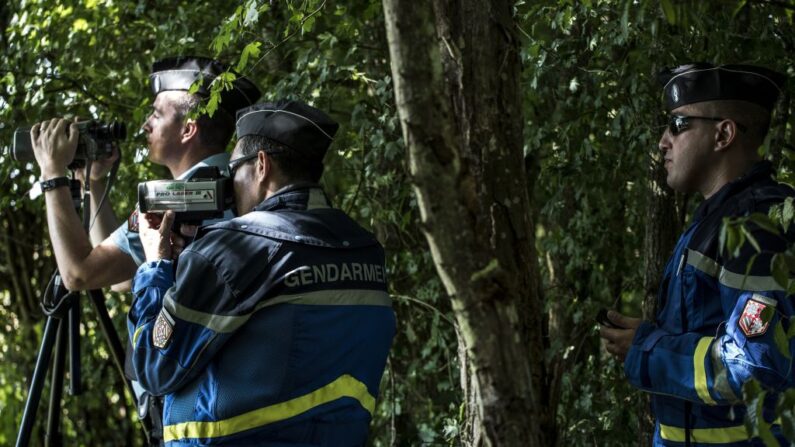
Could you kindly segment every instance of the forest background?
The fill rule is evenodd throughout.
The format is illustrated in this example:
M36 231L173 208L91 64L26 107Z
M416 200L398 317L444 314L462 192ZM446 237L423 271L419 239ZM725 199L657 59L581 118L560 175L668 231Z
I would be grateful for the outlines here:
M650 1L571 0L403 2L399 0L191 1L115 0L0 2L0 147L8 149L15 128L60 115L122 120L130 129L112 198L117 215L123 218L135 207L135 186L140 179L167 178L167 171L144 160L145 140L138 129L152 104L147 75L154 59L179 54L204 55L224 59L260 85L265 99L300 98L331 114L342 126L327 158L323 184L333 202L375 233L386 248L391 290L399 323L370 432L372 445L640 445L648 441L648 402L626 384L621 368L600 346L594 317L600 307L613 307L638 316L652 312L657 282L673 242L700 198L673 194L664 183L657 144L663 125L661 93L654 74L661 68L694 61L761 64L795 76L795 35L792 0ZM14 441L43 328L39 296L54 266L42 200L28 198L38 168L0 157L0 446ZM130 403L100 335L93 310L86 302L82 328L84 395L64 398L66 445L142 445ZM764 152L786 183L795 184L795 139L789 87L778 107ZM108 306L122 336L130 295L106 292ZM781 406L787 431L793 435L791 401ZM39 421L46 419L45 401L39 408ZM43 439L39 423L33 439Z

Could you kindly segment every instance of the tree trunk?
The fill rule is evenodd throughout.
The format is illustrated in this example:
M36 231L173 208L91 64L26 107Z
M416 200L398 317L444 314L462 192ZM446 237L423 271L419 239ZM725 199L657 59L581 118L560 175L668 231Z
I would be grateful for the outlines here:
M469 396L467 445L549 446L548 434L554 433L554 415L546 410L545 377L541 331L542 311L538 296L537 264L523 153L519 44L512 15L512 2L463 0L412 2L405 0L383 0L397 105L409 160L409 167L426 237L438 272L452 301L466 355L466 389Z
M644 267L643 282L644 298L642 311L644 320L654 320L656 312L657 295L661 280L667 261L673 250L676 240L679 220L677 216L676 195L666 184L667 173L662 162L662 153L655 150L650 156L647 203L644 245ZM638 432L638 446L651 446L654 429L653 417L651 413L649 395L643 392L642 398L638 400L639 427Z

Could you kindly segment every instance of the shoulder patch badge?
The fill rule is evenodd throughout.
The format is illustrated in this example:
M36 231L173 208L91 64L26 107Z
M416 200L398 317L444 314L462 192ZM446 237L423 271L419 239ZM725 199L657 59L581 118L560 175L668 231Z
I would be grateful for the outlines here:
M742 313L738 321L738 325L746 337L754 337L763 335L767 330L772 317L769 313L773 312L776 305L775 301L755 293L746 303Z
M164 349L169 343L174 330L174 320L168 313L165 308L162 308L155 322L152 335L154 346L160 349Z

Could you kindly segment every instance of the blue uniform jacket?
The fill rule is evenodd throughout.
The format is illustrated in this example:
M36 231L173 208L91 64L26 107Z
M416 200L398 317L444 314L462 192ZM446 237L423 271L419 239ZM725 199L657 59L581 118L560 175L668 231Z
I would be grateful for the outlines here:
M724 217L749 215L754 212L766 213L771 206L794 194L792 189L772 180L773 169L768 162L760 162L745 176L728 184L699 207L690 226L681 237L666 268L658 297L658 312L653 323L645 322L639 327L625 362L625 373L633 385L652 394L652 404L657 424L654 445L683 446L688 439L692 446L737 446L762 445L759 439L750 439L743 422L747 410L742 403L742 385L753 378L773 393L794 385L791 357L795 354L794 327L790 320L794 312L793 300L772 277L770 265L773 254L784 250L788 243L786 239L759 228L750 227L751 233L760 244L760 254L747 242L738 257L722 252L719 245L719 237ZM767 422L772 422L774 393L764 412ZM767 324L765 314L773 315Z
M369 424L395 328L395 319L387 289L383 249L371 233L365 231L340 210L330 208L323 192L317 187L297 187L279 191L250 213L230 221L201 228L194 242L179 256L175 272L171 261L147 262L139 268L134 283L135 300L127 318L133 348L132 363L137 380L152 394L166 396L163 420L166 445L360 446L366 442Z

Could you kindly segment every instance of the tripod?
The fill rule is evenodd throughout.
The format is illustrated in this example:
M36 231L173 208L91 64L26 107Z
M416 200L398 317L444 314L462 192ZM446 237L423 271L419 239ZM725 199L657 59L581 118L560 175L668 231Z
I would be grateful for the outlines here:
M81 395L79 330L80 318L80 292L65 290L57 268L42 297L42 309L47 316L44 332L28 394L16 443L16 447L26 447L29 443L49 363L54 349L55 354L50 385L50 397L44 445L56 447L63 445L63 439L60 431L61 401L63 394L66 355L68 350L70 362L70 395ZM124 374L124 352L121 342L110 317L101 290L92 290L87 293L98 316L100 327L108 346L113 361L131 395L135 397L131 382ZM83 201L83 224L87 234L89 230L90 210L90 201L89 182L87 181ZM80 181L70 180L70 189L75 209L80 209ZM149 436L152 424L145 418L139 418L145 435L146 445L150 445ZM90 178L90 159L86 167L86 179Z

